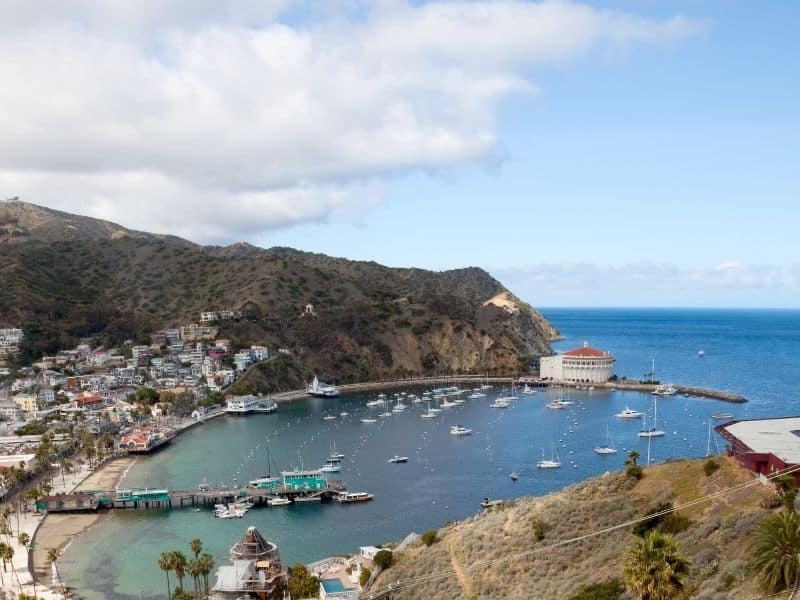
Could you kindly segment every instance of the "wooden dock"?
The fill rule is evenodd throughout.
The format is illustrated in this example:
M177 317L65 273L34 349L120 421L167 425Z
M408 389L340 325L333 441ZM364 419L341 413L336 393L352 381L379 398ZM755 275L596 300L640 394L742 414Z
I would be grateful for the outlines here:
M281 486L272 492L250 488L227 488L206 490L126 489L84 491L68 494L48 496L39 500L36 505L38 510L50 512L94 512L105 509L154 509L159 510L177 508L200 507L212 507L218 504L226 504L243 501L251 502L255 506L268 506L267 501L272 498L279 497L286 498L294 502L297 498L318 498L323 502L332 500L338 493L347 490L342 481L330 481L325 489L317 490L297 490Z

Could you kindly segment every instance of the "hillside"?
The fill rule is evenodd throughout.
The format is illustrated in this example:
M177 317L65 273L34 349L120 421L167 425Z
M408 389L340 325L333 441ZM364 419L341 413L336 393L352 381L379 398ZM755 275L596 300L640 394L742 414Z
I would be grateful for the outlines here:
M162 327L197 321L200 311L226 308L244 313L241 319L222 323L220 334L241 345L258 342L291 350L295 380L313 372L343 383L394 375L470 371L517 372L532 358L550 352L548 341L558 334L537 311L517 298L481 268L468 268L441 272L390 268L371 262L358 262L284 248L261 249L243 243L225 247L204 247L176 238L135 232L107 222L62 213L20 202L0 204L0 222L12 220L21 232L12 243L0 243L0 326L23 324L28 334L23 361L71 345L78 337L97 336L100 342L119 343L127 339L147 341L147 333ZM314 314L300 316L308 303L314 306Z
M521 600L533 598L568 599L587 584L604 582L621 575L621 557L634 538L631 526L567 545L555 546L557 542L641 517L663 502L682 503L754 479L732 459L718 456L719 469L709 477L703 473L703 460L673 462L648 468L640 481L626 478L621 472L608 473L543 497L519 499L439 530L439 540L429 548L418 543L398 558L397 563L379 576L372 590L377 591L392 582L409 580L415 583L393 593L392 599L452 600L458 598ZM757 522L772 511L762 508L762 502L775 493L758 484L679 512L689 520L675 537L692 561L688 597L708 600L757 597L760 593L745 571L745 553ZM524 552L529 553L522 558L486 563Z

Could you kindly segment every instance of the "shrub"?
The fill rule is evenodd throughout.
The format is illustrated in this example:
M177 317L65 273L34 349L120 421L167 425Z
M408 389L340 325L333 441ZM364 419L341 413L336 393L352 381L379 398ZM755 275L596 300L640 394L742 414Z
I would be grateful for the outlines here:
M545 530L547 529L547 525L541 519L534 517L531 522L533 529L534 539L538 542L544 539L545 535Z
M435 543L437 538L437 530L430 530L425 532L421 536L421 540L425 545L429 547Z
M288 573L289 576L287 585L288 590L292 597L301 598L313 597L319 593L319 579L311 574L308 570L305 565L299 564L289 568Z
M660 531L671 534L677 534L689 528L694 523L687 517L677 512L672 512L665 516L660 526Z
M720 465L712 458L708 458L703 465L703 471L706 476L710 476L720 468Z
M645 537L646 534L657 527L663 522L665 515L658 515L642 521L634 525L633 532L636 535L640 537ZM648 511L645 516L656 515L661 512L672 509L672 502L662 502L651 507Z
M607 581L593 584L585 586L570 598L570 600L616 600L621 598L625 588L619 578L614 578Z
M369 580L371 576L372 572L368 567L362 567L359 577L359 583L362 588L366 585Z
M389 550L383 549L378 551L375 555L373 559L373 563L382 569L386 569L390 567L392 563L393 559L393 553Z

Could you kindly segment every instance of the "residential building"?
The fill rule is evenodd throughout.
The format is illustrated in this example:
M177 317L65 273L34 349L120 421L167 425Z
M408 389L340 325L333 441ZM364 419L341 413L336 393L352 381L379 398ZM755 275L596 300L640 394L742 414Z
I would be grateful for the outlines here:
M28 393L21 393L13 396L13 401L20 407L23 412L30 413L34 413L39 410L39 403L37 395Z
M21 421L23 417L23 411L21 407L14 402L4 401L6 402L0 402L0 416L3 420L15 422L17 421Z
M217 328L206 325L193 323L180 328L180 337L185 341L194 341L206 339L211 340L215 338L217 333Z

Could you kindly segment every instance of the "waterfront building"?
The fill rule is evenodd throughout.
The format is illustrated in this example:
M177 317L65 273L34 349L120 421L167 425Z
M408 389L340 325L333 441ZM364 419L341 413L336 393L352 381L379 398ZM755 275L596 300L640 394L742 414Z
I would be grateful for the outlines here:
M606 382L613 376L613 366L615 359L610 352L598 350L589 346L587 341L582 346L554 356L540 358L540 379L581 383L601 383Z
M262 600L276 600L281 598L281 591L287 580L287 572L282 566L276 544L265 539L256 528L251 526L247 528L242 538L230 547L230 555L231 565L223 565L218 568L211 598L215 600L231 600L242 597L255 598Z
M324 490L327 486L327 481L320 470L300 470L296 471L282 471L281 475L284 487L293 491L301 491Z
M122 436L119 445L119 449L132 453L147 453L169 442L175 436L175 432L171 429L163 427L137 427L130 432Z
M778 471L800 465L800 416L768 419L736 420L716 426L715 431L728 442L728 454L733 457L745 467L755 473L767 476ZM793 475L797 484L800 485L800 471L794 471Z

